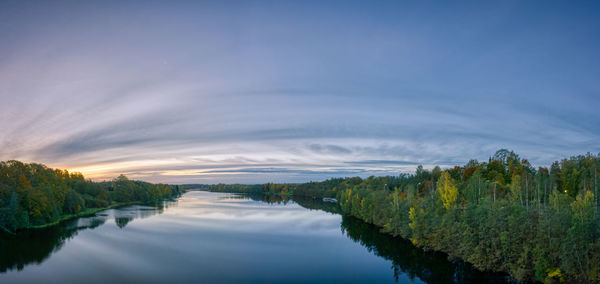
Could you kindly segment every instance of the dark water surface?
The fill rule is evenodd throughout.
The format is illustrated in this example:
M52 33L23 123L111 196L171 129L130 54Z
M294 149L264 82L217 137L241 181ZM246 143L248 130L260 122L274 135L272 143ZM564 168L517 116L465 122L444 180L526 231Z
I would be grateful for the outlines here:
M501 276L478 272L466 264L449 262L444 255L424 252L403 240L379 233L377 228L355 219L335 214L339 209L333 205L307 199L286 202L228 194L190 191L174 202L167 202L163 208L131 206L103 211L91 217L79 218L45 230L22 232L16 237L4 235L0 236L0 283L266 283L362 283L441 283L464 282L478 283L504 280Z

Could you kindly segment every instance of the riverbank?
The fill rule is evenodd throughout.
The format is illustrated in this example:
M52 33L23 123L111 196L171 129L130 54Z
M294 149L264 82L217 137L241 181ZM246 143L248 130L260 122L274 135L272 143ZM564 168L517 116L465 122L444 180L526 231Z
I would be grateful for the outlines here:
M77 213L64 215L60 217L56 220L52 222L39 225L31 225L24 228L20 228L13 232L2 226L0 228L3 232L10 234L15 234L20 231L44 229L50 227L55 226L65 221L66 221L82 217L86 217L105 210L119 208L127 206L136 205L140 205L157 206L153 204L148 204L143 202L137 201L133 201L135 202L115 203L105 207L97 208L88 208ZM175 201L178 197L174 198L166 199L162 201Z
M125 276L129 282L146 282L150 279L161 282L193 283L197 282L218 283L255 283L276 282L329 283L333 282L380 283L489 283L490 275L482 273L458 262L450 261L443 255L424 252L407 242L388 237L357 219L331 214L326 210L310 210L322 205L326 209L333 204L310 198L277 202L282 199L255 196L257 200L235 194L229 194L189 191L175 203L166 202L163 209L136 205L99 212L92 216L65 222L47 229L20 232L19 236L0 238L0 283L73 282L120 282ZM314 205L308 208L297 204Z
M598 181L600 165L600 156L590 154L575 156L552 163L551 167L533 167L528 161L511 151L502 148L486 161L471 160L466 165L443 169L436 167L431 170L418 166L414 174L401 174L397 176L334 178L318 182L283 184L228 185L220 184L207 186L210 190L222 192L246 192L283 193L324 198L336 198L344 214L353 216L367 223L379 226L383 232L409 240L416 246L428 251L439 251L448 254L450 259L461 259L484 271L504 271L519 282L539 282L552 283L564 281L572 283L600 282L600 189Z
M257 193L242 193L233 191L228 193L247 194L253 199L267 201L278 199L289 199L308 209L316 209L331 213L343 215L346 218L353 218L368 225L369 233L375 233L385 235L391 238L397 238L403 241L411 244L420 251L431 253L436 256L442 256L450 261L454 263L463 263L467 264L477 271L490 275L490 281L497 283L515 283L520 282L511 275L509 271L501 270L487 269L470 260L470 259L457 254L450 250L428 246L421 243L415 243L411 238L401 234L397 231L391 230L388 225L375 222L379 219L368 219L349 208L338 203L323 202L324 197L299 195L294 195L293 192L288 192L284 195L275 192ZM373 204L364 203L361 205L365 207L373 206ZM254 195L262 196L266 198L254 197ZM458 242L454 245L460 245ZM404 225L408 226L408 223Z
M96 182L86 179L81 173L69 173L68 171L49 168L41 164L12 161L0 162L0 230L12 233L22 230L46 228L70 219L88 215L103 210L131 204L154 204L180 195L184 190L177 185L159 184L153 184L142 181L131 180L122 175L110 181Z
M130 202L126 203L116 203L106 207L96 208L88 208L77 213L71 214L63 215L56 220L52 222L39 225L31 225L27 227L17 229L16 232L11 231L1 225L0 227L3 231L10 234L14 234L19 231L30 230L42 229L57 225L62 222L81 217L86 217L101 211L125 206L143 204L140 202Z
M21 228L16 231L35 229L41 229L57 225L64 221L66 221L77 218L91 215L101 211L116 208L133 205L143 205L143 202L136 201L136 202L117 203L110 205L106 207L98 208L88 208L77 213L73 214L69 214L61 216L60 218L50 223L39 225L29 226L25 228Z

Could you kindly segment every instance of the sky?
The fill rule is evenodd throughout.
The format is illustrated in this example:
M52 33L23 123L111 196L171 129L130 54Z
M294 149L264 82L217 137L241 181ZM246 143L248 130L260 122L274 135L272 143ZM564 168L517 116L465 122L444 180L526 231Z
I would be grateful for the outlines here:
M0 1L0 160L17 159L80 172L95 180L108 180L122 173L132 178L155 182L182 183L245 183L317 181L331 177L389 175L414 172L417 165L451 167L476 159L485 161L500 148L512 149L534 165L546 166L557 160L580 154L600 152L600 3L588 1L171 1Z

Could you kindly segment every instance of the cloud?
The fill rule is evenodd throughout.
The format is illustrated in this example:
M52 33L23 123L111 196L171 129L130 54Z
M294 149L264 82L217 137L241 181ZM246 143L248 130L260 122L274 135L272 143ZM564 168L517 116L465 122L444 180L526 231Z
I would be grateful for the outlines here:
M108 179L122 173L154 182L249 182L317 180L335 176L370 176L413 171L418 164L448 166L465 163L472 158L485 160L499 148L511 148L536 165L547 165L557 159L587 152L600 152L600 121L597 79L600 75L599 28L592 9L564 9L550 5L542 7L529 3L483 3L461 6L448 6L433 14L418 3L380 3L366 7L358 2L302 2L262 6L258 3L192 2L174 6L156 2L139 9L138 4L59 2L32 5L16 2L0 2L0 34L3 38L0 53L0 160L18 159L81 171L93 179Z
M348 149L341 146L335 145L328 145L312 144L308 146L311 150L317 153L332 154L350 154L353 152L352 151Z

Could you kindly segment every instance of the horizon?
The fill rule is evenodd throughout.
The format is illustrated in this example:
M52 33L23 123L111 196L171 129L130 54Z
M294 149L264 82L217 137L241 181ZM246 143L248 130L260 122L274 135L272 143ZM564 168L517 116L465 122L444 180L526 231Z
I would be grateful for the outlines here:
M392 173L378 176L371 175L371 176L348 175L344 176L332 176L317 180L305 180L297 182L279 181L280 182L270 181L255 183L244 183L234 182L230 183L226 182L198 183L184 183L180 182L168 183L163 184L180 185L209 185L224 184L228 185L235 184L245 184L252 185L272 183L291 184L297 184L309 182L321 182L327 180L338 178L346 179L348 178L359 177L363 179L371 177L400 176L398 175L405 174L414 175L417 167L421 166L426 170L431 170L438 166L442 170L450 169L456 166L463 167L468 163L461 165L447 165L446 167L442 167L439 165L433 165L425 167L421 164L417 165L413 171L399 172L395 174ZM117 178L118 176L123 175L129 179L130 179L127 175L120 173L113 177L98 179L89 178L84 175L84 178L97 182L109 182ZM575 157L593 155L600 157L600 153L596 154L588 152L587 153L568 157L564 157L551 163L560 162L564 159L571 159ZM518 155L521 160L528 160L528 159L509 149L500 149L497 151L505 150ZM41 164L52 169L65 170L72 174L81 172L58 168L54 168L43 164ZM535 165L531 165L534 169L540 167L549 169L551 165ZM476 161L481 164L487 162L484 160L470 159ZM33 161L19 161L17 162L30 163L37 163ZM488 160L494 159L494 155L489 155ZM152 181L139 180L145 182L150 182ZM163 182L155 182L159 184ZM1 162L9 162L7 161L0 161Z
M318 181L335 177L396 175L413 172L419 164L429 169L437 165L443 168L466 164L471 159L485 161L500 149L510 149L536 166L549 166L552 162L573 156L600 153L600 89L597 82L600 77L600 21L596 20L600 4L576 5L555 1L542 2L462 3L447 4L343 1L267 2L148 2L6 1L0 3L0 100L0 161L21 160L80 173L94 180L109 180L123 174L132 179L173 184L297 182Z

